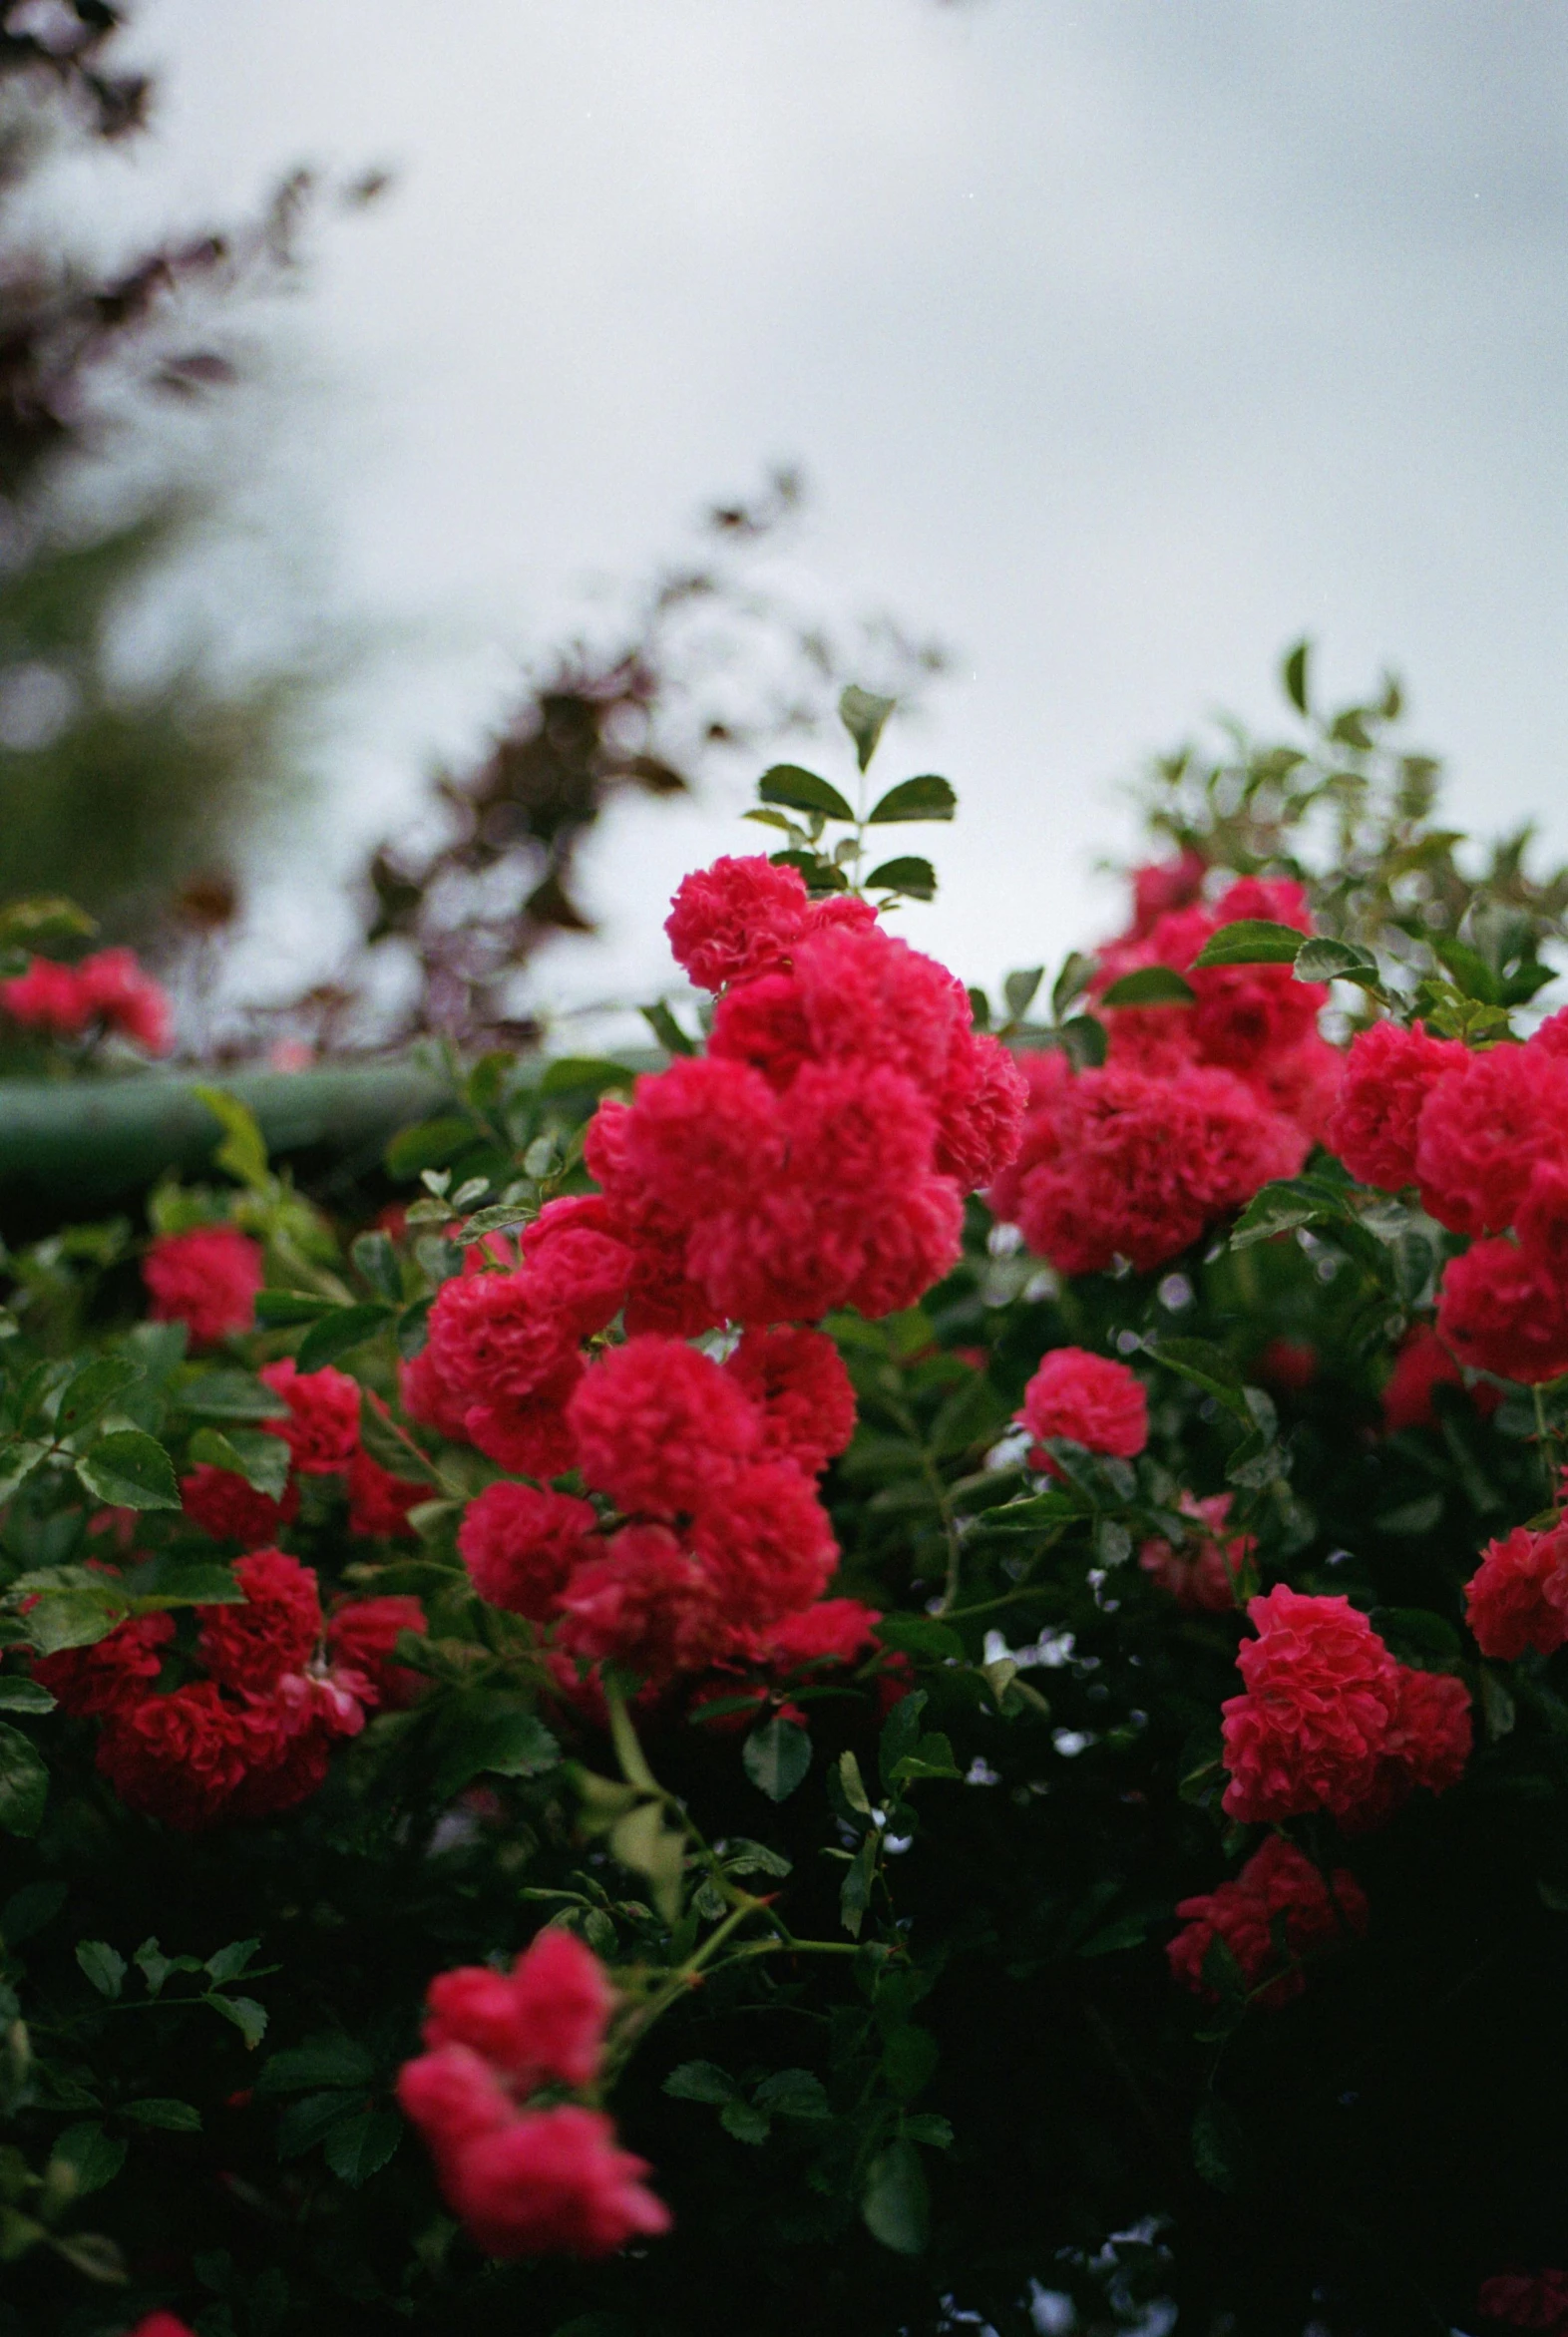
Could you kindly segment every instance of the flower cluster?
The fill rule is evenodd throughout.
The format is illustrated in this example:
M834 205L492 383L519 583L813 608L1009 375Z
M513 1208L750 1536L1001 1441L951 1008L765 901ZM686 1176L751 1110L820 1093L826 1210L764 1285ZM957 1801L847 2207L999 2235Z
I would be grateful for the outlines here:
M1466 1586L1469 1627L1483 1656L1512 1661L1531 1649L1548 1656L1568 1642L1568 1525L1558 1524L1542 1532L1522 1525L1486 1545L1479 1567Z
M1533 2273L1505 2273L1488 2278L1479 2287L1477 2302L1483 2316L1515 2328L1544 2332L1560 2332L1568 2328L1568 2269L1547 2267Z
M139 965L131 950L110 948L71 967L35 956L24 974L0 983L0 1005L19 1026L51 1037L77 1039L96 1026L122 1035L147 1054L167 1054L173 1042L171 1008L167 993Z
M523 1484L499 1481L469 1503L458 1548L481 1595L554 1631L558 1649L588 1664L611 1658L656 1681L723 1659L812 1606L830 1580L837 1549L811 1479L853 1431L853 1396L841 1361L825 1335L795 1329L747 1334L723 1366L680 1340L647 1332L606 1353L582 1374L566 1408L566 1430L582 1479L606 1505L603 1519L590 1501Z
M1097 1454L1130 1458L1144 1450L1148 1434L1147 1395L1141 1382L1126 1365L1073 1346L1049 1351L1026 1385L1020 1410L1014 1415L1034 1439L1030 1454L1031 1465L1053 1475L1061 1473L1043 1443L1047 1438L1066 1438Z
M1568 1368L1568 1020L1558 1013L1521 1045L1510 1041L1474 1050L1409 1027L1382 1022L1357 1036L1327 1140L1356 1176L1390 1190L1416 1186L1422 1206L1447 1230L1471 1238L1471 1248L1446 1265L1439 1300L1437 1334L1458 1363L1510 1379L1537 1383Z
M1075 1070L1064 1053L1037 1051L1019 1057L1029 1093L1020 1149L986 1195L995 1216L1020 1228L1031 1249L1068 1275L1103 1271L1122 1258L1141 1271L1158 1269L1272 1179L1295 1174L1324 1130L1338 1085L1341 1058L1316 1030L1325 988L1296 981L1288 965L1195 968L1193 961L1221 925L1260 918L1310 931L1310 914L1303 889L1288 880L1243 879L1208 907L1197 901L1203 863L1185 853L1178 862L1135 872L1135 923L1102 952L1091 989L1097 999L1124 977L1158 966L1182 976L1191 996L1168 1004L1099 1006L1108 1035L1104 1066Z
M1307 1982L1299 1961L1312 1953L1344 1945L1351 1935L1365 1933L1369 1917L1367 1898L1352 1873L1341 1867L1326 1878L1293 1843L1275 1834L1250 1858L1238 1876L1212 1891L1179 1901L1176 1912L1186 1926L1166 1947L1172 1972L1189 1989L1214 2001L1219 1994L1206 1967L1216 1938L1224 1943L1248 1992L1264 2008L1275 2009L1301 1994ZM1282 1969L1281 1941L1291 1961Z
M229 1225L200 1226L155 1239L143 1264L143 1276L151 1299L150 1314L154 1321L185 1323L195 1346L207 1347L253 1327L255 1298L263 1283L263 1256L258 1244Z
M241 1602L196 1608L198 1635L193 1649L178 1649L176 1621L167 1613L131 1617L96 1645L35 1659L32 1673L67 1713L100 1723L97 1764L128 1807L187 1832L202 1830L217 1822L275 1816L307 1799L325 1779L332 1742L358 1733L369 1710L403 1701L406 1670L390 1662L399 1631L426 1629L419 1602L405 1598L349 1602L324 1618L315 1573L278 1549L260 1549L239 1558L233 1571Z
M546 1929L506 1974L487 1967L464 1967L438 1976L428 1990L423 2055L404 2065L398 2079L398 2102L429 2144L447 2203L480 2247L492 2256L507 2258L556 2252L591 2258L611 2255L635 2235L652 2236L670 2228L668 2209L641 2183L648 2163L618 2147L610 2118L579 2103L529 2104L546 2089L588 2090L597 2076L615 1999L603 1968L589 1950L564 1929Z
M361 1442L361 1391L355 1379L329 1365L301 1375L292 1360L285 1358L263 1367L258 1377L286 1406L283 1418L259 1421L260 1431L278 1436L290 1448L289 1477L279 1499L261 1492L237 1472L201 1462L180 1481L185 1515L214 1538L253 1548L272 1539L299 1514L299 1477L344 1477L349 1501L348 1530L357 1535L401 1538L409 1535L408 1513L429 1495L425 1483L396 1476L365 1451Z
M1229 1492L1202 1498L1183 1492L1177 1504L1180 1513L1201 1529L1178 1546L1163 1536L1149 1537L1139 1548L1139 1567L1184 1609L1231 1613L1238 1605L1238 1586L1244 1582L1257 1544L1254 1535L1226 1533L1233 1497Z
M1247 1611L1257 1635L1237 1653L1246 1691L1223 1706L1224 1761L1231 1777L1222 1801L1227 1814L1238 1821L1272 1823L1316 1810L1328 1811L1350 1832L1384 1823L1418 1785L1438 1793L1458 1780L1472 1742L1469 1692L1457 1678L1399 1665L1367 1619L1343 1597L1303 1595L1282 1584L1250 1602Z

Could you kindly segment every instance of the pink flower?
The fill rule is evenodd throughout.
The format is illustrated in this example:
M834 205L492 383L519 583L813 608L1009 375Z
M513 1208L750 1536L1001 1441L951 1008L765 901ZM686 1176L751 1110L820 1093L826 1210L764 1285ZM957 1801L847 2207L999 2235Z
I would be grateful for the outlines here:
M143 1276L151 1298L150 1315L155 1322L185 1322L196 1346L209 1346L252 1327L255 1297L264 1280L260 1246L230 1226L210 1226L156 1238L142 1266Z
M32 1659L31 1676L56 1697L63 1711L74 1716L100 1718L114 1714L142 1701L149 1683L158 1679L163 1660L161 1652L176 1636L175 1618L165 1612L125 1620L98 1643Z
M419 1600L409 1595L388 1595L375 1598L345 1601L336 1607L326 1626L326 1646L334 1664L359 1675L369 1691L366 1701L393 1709L407 1709L422 1693L426 1683L420 1673L394 1660L397 1641L403 1633L428 1636L428 1622Z
M323 1620L315 1574L294 1558L274 1548L252 1551L234 1562L234 1580L246 1595L242 1604L199 1607L199 1658L210 1676L234 1691L260 1693L272 1689L283 1675L305 1666L322 1636Z
M1568 1526L1559 1524L1543 1532L1521 1526L1485 1545L1479 1568L1465 1586L1469 1626L1483 1656L1513 1661L1531 1649L1548 1656L1568 1642Z
M1415 1182L1417 1128L1422 1107L1440 1076L1468 1061L1462 1043L1430 1036L1418 1023L1405 1026L1385 1019L1357 1034L1348 1056L1338 1104L1328 1126L1325 1141L1358 1179L1393 1192Z
M296 1517L300 1500L296 1486L289 1482L279 1502L260 1492L238 1473L203 1462L180 1481L185 1515L214 1539L235 1541L247 1548L255 1549L274 1540L279 1529Z
M1223 1799L1227 1814L1242 1822L1271 1822L1322 1807L1338 1814L1366 1797L1374 1783L1395 1694L1396 1666L1371 1624L1342 1597L1313 1597L1281 1585L1250 1602L1247 1613L1258 1635L1237 1654L1246 1692L1223 1706L1225 1760L1231 1779Z
M1470 1055L1435 1081L1421 1109L1416 1144L1416 1169L1423 1206L1446 1227L1465 1234L1499 1233L1513 1224L1538 1159L1560 1156L1568 1145L1568 1060L1544 1049L1502 1044Z
M594 1510L587 1501L522 1484L499 1480L480 1493L467 1507L458 1535L458 1547L476 1591L491 1603L544 1625L557 1611L558 1597L576 1567L603 1551Z
M402 1477L385 1468L361 1448L354 1450L347 1469L347 1489L349 1497L348 1531L367 1537L412 1538L413 1530L408 1521L411 1510L433 1497L430 1484Z
M789 1326L748 1330L724 1366L762 1412L762 1426L758 1457L788 1459L808 1474L816 1475L851 1442L856 1422L856 1398L849 1375L833 1342L822 1333Z
M1304 1992L1307 1975L1298 1967L1283 1968L1277 1934L1283 1924L1285 1948L1294 1960L1346 1945L1353 1934L1365 1933L1369 1918L1368 1899L1348 1869L1337 1869L1328 1881L1293 1842L1271 1835L1238 1875L1209 1892L1179 1902L1175 1911L1187 1926L1166 1946L1172 1973L1194 1992L1216 2002L1219 1993L1205 1977L1204 1966L1214 1939L1221 1938L1239 1967L1243 1984L1262 2006L1274 2010Z
M511 2090L523 2098L554 2081L579 2090L591 2084L598 2070L605 2032L616 2000L601 1962L576 1935L556 1927L541 1931L506 1975L487 1967L463 1967L436 1975L428 1990L424 2042L431 2049L452 2045L468 2046L496 2069Z
M0 983L0 1003L19 1025L60 1037L80 1037L94 1018L94 1011L74 969L36 956L25 974Z
M173 1042L171 1003L164 988L143 971L130 949L109 949L88 958L75 970L81 993L92 1014L148 1052L157 1056L168 1052Z
M289 1445L294 1468L302 1474L334 1474L348 1467L358 1447L360 1427L360 1390L354 1378L330 1366L300 1375L292 1359L286 1357L264 1366L257 1376L289 1407L285 1419L266 1423L268 1431L277 1434Z
M625 1511L667 1514L691 1511L706 1495L729 1480L762 1439L760 1411L736 1380L708 1358L678 1341L646 1334L604 1354L586 1373L570 1403L569 1414L585 1481L613 1498Z
M1048 1352L1025 1388L1017 1418L1037 1440L1031 1454L1032 1465L1060 1474L1042 1444L1045 1438L1064 1437L1097 1453L1129 1458L1144 1450L1148 1432L1147 1397L1141 1382L1125 1364L1072 1346Z
M1467 1252L1446 1262L1439 1298L1436 1335L1462 1363L1528 1384L1554 1378L1568 1368L1568 1288L1546 1273L1509 1240L1498 1238L1474 1242Z
M640 2181L650 2170L647 2161L617 2147L612 2120L600 2113L571 2104L519 2114L511 2123L466 2144L441 2168L444 2194L474 2240L488 2254L502 2258L561 2252L589 2260L615 2253L633 2237L658 2235L670 2227L669 2209Z
M1144 1541L1139 1551L1139 1566L1184 1609L1233 1612L1238 1604L1237 1590L1256 1547L1256 1538L1248 1534L1224 1536L1233 1498L1228 1492L1200 1499L1185 1491L1178 1502L1179 1511L1207 1529L1178 1548L1161 1536Z
M665 928L674 957L699 986L715 991L764 970L784 956L803 930L809 904L804 883L795 868L774 866L761 856L719 858L710 868L688 875L677 889Z

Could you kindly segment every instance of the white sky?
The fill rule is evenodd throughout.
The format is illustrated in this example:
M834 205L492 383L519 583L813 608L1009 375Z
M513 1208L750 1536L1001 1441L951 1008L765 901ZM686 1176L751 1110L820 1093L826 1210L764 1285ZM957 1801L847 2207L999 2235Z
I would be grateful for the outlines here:
M270 867L285 931L299 941L320 923L310 870L407 803L434 748L461 751L496 710L514 648L547 638L588 578L647 570L710 496L746 489L770 459L799 459L814 492L800 557L833 603L887 605L959 651L925 721L889 733L887 776L944 768L961 790L961 823L939 837L944 898L906 929L973 980L1058 954L1106 925L1111 898L1088 871L1125 834L1112 783L1216 705L1271 719L1276 655L1302 629L1318 635L1330 684L1353 692L1390 658L1404 672L1423 741L1453 756L1453 810L1489 830L1533 812L1568 847L1564 382L1568 343L1568 0L148 0L136 40L164 77L159 133L137 161L126 219L238 213L291 162L395 168L397 194L331 233L290 343L331 399L306 398L296 472L349 601L431 630L358 705L324 831ZM666 979L662 898L686 865L747 843L735 783L691 811L638 810L607 830L587 874L605 940L559 945L541 965L547 996L645 995Z

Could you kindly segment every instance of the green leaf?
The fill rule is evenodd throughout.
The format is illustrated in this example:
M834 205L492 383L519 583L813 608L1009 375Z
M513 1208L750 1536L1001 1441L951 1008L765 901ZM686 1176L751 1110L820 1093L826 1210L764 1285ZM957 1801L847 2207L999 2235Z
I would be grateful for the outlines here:
M245 1603L245 1595L226 1561L194 1562L182 1556L166 1552L128 1579L127 1587L137 1612L166 1611L183 1607Z
M840 1912L843 1928L858 1939L864 1917L870 1906L880 1841L880 1833L874 1828L866 1833L844 1876L840 1896Z
M129 2276L123 2255L115 2240L102 2233L50 2234L49 2244L53 2252L86 2277L108 2284L124 2284Z
M122 2105L120 2116L146 2127L171 2132L200 2132L202 2122L200 2112L193 2105L173 2098L145 2098Z
M338 1310L320 1319L306 1334L295 1354L296 1368L302 1375L316 1371L363 1345L391 1322L394 1310L383 1302L368 1302Z
M756 2086L753 2098L758 2108L771 2114L816 2123L830 2120L832 2113L824 2087L815 2075L803 2069L785 2069L775 2072Z
M773 766L758 781L758 795L764 803L781 804L790 808L852 824L855 820L854 810L838 790L818 775L798 765L786 763Z
M42 1820L48 1789L48 1772L44 1762L28 1739L8 1725L0 1724L0 1827L17 1836L35 1835Z
M360 2115L367 2106L361 2089L353 2092L330 2091L313 2094L291 2102L279 2117L277 2133L277 2153L280 2161L296 2157L321 2143L332 2130L346 2120Z
M389 2161L403 2138L403 2122L395 2111L380 2106L367 2109L333 2128L324 2141L324 2154L329 2168L352 2188L358 2188Z
M212 1155L214 1164L254 1191L267 1191L269 1184L267 1151L263 1135L253 1113L239 1099L221 1089L197 1083L192 1090L219 1122L226 1133Z
M1236 1417L1251 1425L1241 1372L1225 1352L1210 1343L1191 1339L1165 1339L1148 1343L1148 1350L1156 1361L1214 1394Z
M123 1358L105 1357L90 1363L70 1380L61 1397L55 1420L56 1435L61 1438L74 1434L89 1424L111 1405L117 1396L144 1376L142 1366Z
M810 893L840 892L849 890L847 874L843 870L814 852L788 849L769 856L770 865L793 867L800 873Z
M940 2057L940 2050L934 2034L916 2026L906 2025L895 2030L885 2044L882 2057L882 2072L889 2089L901 2104L913 2101L934 2076Z
M1044 973L1043 966L1032 969L1011 972L1003 979L1003 994L1009 1018L1014 1021L1022 1020L1039 988ZM1065 968L1061 978L1065 978Z
M742 1762L748 1778L773 1801L780 1802L791 1794L805 1777L812 1758L812 1744L808 1733L797 1724L776 1715L748 1736L742 1750Z
M376 2063L366 2048L346 2036L326 2035L269 2056L256 2079L256 2092L265 2095L311 2092L326 2088L353 2089L370 2085L376 2078Z
M247 1997L233 1997L211 1992L202 2000L241 2031L246 2050L254 2050L265 2033L268 2017L264 2008L256 2001Z
M39 1465L49 1457L52 1448L51 1441L46 1439L21 1439L0 1449L0 1501L8 1501Z
M43 1593L21 1621L30 1643L40 1654L52 1654L73 1647L94 1645L107 1636L129 1613L127 1597L119 1587L106 1583L102 1588L85 1586Z
M879 865L865 880L866 889L883 889L900 893L913 899L929 901L936 897L938 886L936 873L930 862L918 857L901 857Z
M207 1959L201 1967L214 1985L220 1985L240 1976L244 1971L259 1947L259 1939L252 1938L227 1944Z
M97 920L71 900L58 896L42 896L11 902L0 908L0 946L25 949L35 953L79 939L90 938L98 932Z
M1083 1013L1069 1018L1060 1025L1059 1041L1076 1069L1099 1068L1107 1058L1109 1040L1106 1025L1093 1014Z
M475 1776L486 1773L525 1777L539 1775L558 1765L562 1756L559 1742L533 1713L507 1699L484 1692L473 1692L455 1699L440 1719L435 1738L437 1757L430 1788L436 1801L449 1801Z
M402 1131L389 1142L384 1157L387 1172L394 1180L405 1181L417 1177L423 1169L440 1167L474 1144L479 1131L471 1119L453 1114L432 1118Z
M179 1400L182 1410L202 1418L250 1422L287 1417L288 1405L271 1389L246 1371L224 1368L202 1372L180 1391ZM313 1312L305 1319L314 1321L327 1303L310 1302ZM283 1297L291 1294L261 1293L260 1299Z
M128 1966L126 1959L105 1941L85 1940L78 1943L75 1952L79 1967L97 1992L112 2002L120 1997Z
M40 1683L28 1678L17 1676L0 1677L0 1711L17 1711L34 1714L47 1713L55 1708L58 1699Z
M883 730L897 703L895 698L878 695L851 684L842 692L839 703L840 718L855 744L859 768L864 772L875 752Z
M734 2098L738 2090L735 2083L722 2069L706 2061L690 2061L677 2066L664 2081L662 2091L672 2098L710 2104L722 2104Z
M930 1701L926 1690L917 1690L901 1698L888 1715L880 1734L878 1757L880 1774L885 1792L893 1792L898 1764L913 1753L920 1741L922 1716Z
M885 1647L940 1662L963 1658L965 1644L957 1632L932 1617L909 1614L890 1614L874 1627L875 1636Z
M396 1308L400 1308L404 1300L401 1268L393 1242L384 1231L372 1230L359 1235L351 1245L350 1255L356 1270L378 1296Z
M1441 1520L1445 1497L1439 1492L1432 1492L1377 1514L1372 1520L1376 1531L1396 1537L1419 1537L1429 1534Z
M208 1427L199 1428L190 1444L190 1458L194 1464L208 1464L242 1477L248 1484L274 1501L280 1500L286 1488L292 1457L289 1445L280 1437L264 1430L248 1430L235 1426L227 1432Z
M957 811L957 796L950 782L937 774L922 774L901 783L884 795L868 815L868 825L876 825L925 821L952 821Z
M655 1906L667 1922L672 1924L679 1918L681 1903L681 1880L684 1862L684 1834L666 1824L662 1803L647 1799L614 1821L608 1831L607 1847L620 1864L647 1881Z
M720 2113L720 2125L733 2137L750 2145L758 2145L767 2140L771 2129L771 2122L766 2112L735 2097L726 2103Z
M337 1310L340 1302L316 1294L264 1289L257 1296L255 1303L256 1322L263 1327L290 1327L302 1324L313 1324Z
M636 1074L625 1066L601 1058L582 1057L563 1057L551 1062L540 1081L539 1092L542 1098L571 1093L598 1093L617 1087L630 1089Z
M128 2144L124 2140L110 2138L98 2122L85 2122L66 2129L56 2140L52 2156L70 2166L74 2174L77 2195L85 2195L105 2187L121 2170L128 2154Z
M1045 1491L986 1510L974 1530L979 1535L1040 1533L1084 1515L1083 1502L1065 1492Z
M1192 2149L1194 2166L1203 2180L1223 2192L1232 2192L1239 2186L1240 2170L1246 2161L1247 2147L1245 2135L1234 2113L1227 2106L1210 2097L1200 2104L1192 2128Z
M1082 995L1095 972L1095 961L1087 955L1075 951L1069 953L1060 970L1052 988L1050 1003L1053 1017L1059 1021L1075 999ZM1029 1001L1025 999L1024 1006L1015 1010L1021 1015Z
M105 1505L143 1510L179 1510L182 1505L173 1465L163 1445L142 1430L124 1429L101 1436L89 1451L75 1460L76 1473L89 1492Z
M1210 939L1192 963L1195 969L1251 964L1294 964L1306 938L1297 928L1270 920L1241 920L1222 926Z
M1231 1237L1231 1248L1242 1249L1285 1232L1341 1214L1320 1190L1304 1181L1283 1180L1262 1188L1240 1215Z
M0 1935L10 1947L18 1946L41 1930L59 1914L68 1896L67 1885L56 1880L24 1885L9 1897L0 1911Z
M662 1000L640 1009L656 1039L672 1055L690 1057L698 1052L697 1044L680 1025L669 1006Z
M915 2144L901 2138L887 2145L872 2161L861 2203L863 2217L874 2238L893 2252L915 2256L926 2248L929 2230L929 2193L924 2170Z
M1283 662L1282 677L1287 697L1304 717L1309 711L1309 675L1312 643L1305 637L1296 643L1287 654Z
M1303 942L1294 964L1295 978L1318 983L1344 979L1365 987L1376 987L1381 977L1376 959L1363 947L1327 938L1312 938Z
M858 1760L853 1751L846 1751L840 1755L839 1766L840 1780L846 1800L852 1808L869 1817L872 1813L872 1805L864 1784Z
M1145 1006L1170 1003L1191 1003L1196 994L1191 983L1177 971L1161 966L1151 966L1131 972L1114 982L1102 993L1099 1003L1104 1007Z
M1444 1618L1426 1609L1375 1607L1371 1612L1368 1620L1398 1660L1417 1669L1444 1670L1458 1666L1462 1652L1458 1631Z
M1498 975L1476 950L1453 936L1434 934L1429 937L1429 945L1464 996L1489 1005L1501 1003L1501 987Z

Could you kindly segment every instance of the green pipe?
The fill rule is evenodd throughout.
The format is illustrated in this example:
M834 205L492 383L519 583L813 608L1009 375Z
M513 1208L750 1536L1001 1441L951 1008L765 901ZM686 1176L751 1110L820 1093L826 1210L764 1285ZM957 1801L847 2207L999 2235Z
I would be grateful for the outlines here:
M15 1239L99 1211L132 1204L168 1170L198 1173L207 1163L223 1132L193 1090L197 1083L222 1086L252 1109L275 1158L317 1155L351 1177L373 1171L390 1136L451 1103L452 1090L440 1073L408 1063L206 1074L150 1072L121 1078L0 1081L0 1230Z

